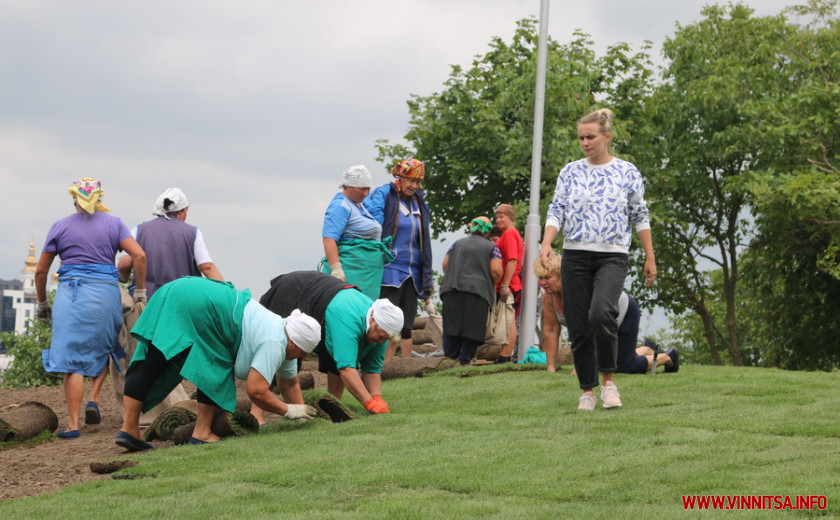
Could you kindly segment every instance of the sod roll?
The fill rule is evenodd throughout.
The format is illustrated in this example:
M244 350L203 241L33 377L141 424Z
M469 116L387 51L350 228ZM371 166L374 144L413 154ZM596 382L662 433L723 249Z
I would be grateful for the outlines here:
M195 427L196 422L193 422L180 426L173 431L170 440L176 445L188 444L189 439L192 435Z
M410 377L422 377L426 372L441 369L449 368L455 365L455 361L442 357L410 358L399 358L395 357L390 361L383 364L381 376L382 380Z
M420 345L433 342L433 336L431 332L425 329L420 330L412 330L412 343L415 345Z
M52 409L43 403L32 401L27 401L18 406L6 410L0 414L0 442L23 441L34 437L45 431L55 431L58 427L58 417Z
M197 417L196 413L178 406L174 406L166 409L157 417L149 427L145 437L146 441L156 440L170 440L175 429L181 426L195 421Z
M319 414L320 415L334 423L338 423L352 420L356 418L351 412L332 396L325 395L318 398L315 407Z
M242 436L259 432L259 424L256 418L248 412L243 412L238 410L232 413L220 409L215 416L211 428L212 432L222 438L234 436Z

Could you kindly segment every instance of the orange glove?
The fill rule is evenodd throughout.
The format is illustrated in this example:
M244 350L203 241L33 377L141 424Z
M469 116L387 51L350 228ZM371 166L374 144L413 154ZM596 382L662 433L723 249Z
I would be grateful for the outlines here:
M384 401L380 395L374 395L371 399L364 403L366 410L372 414L390 413L387 403Z
M388 406L387 402L384 401L381 395L373 395L372 398L373 399L379 402L383 405L384 405L386 410L385 413L390 413L390 410Z

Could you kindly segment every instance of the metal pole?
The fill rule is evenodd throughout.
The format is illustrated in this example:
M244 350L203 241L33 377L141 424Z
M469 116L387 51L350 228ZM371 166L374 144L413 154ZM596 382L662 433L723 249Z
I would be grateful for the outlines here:
M546 73L549 0L541 0L535 96L535 105L532 156L530 203L525 231L524 246L524 257L521 272L523 279L523 288L518 350L518 360L524 359L527 349L534 344L536 325L537 281L531 267L533 262L538 256L541 231L539 211L542 149Z

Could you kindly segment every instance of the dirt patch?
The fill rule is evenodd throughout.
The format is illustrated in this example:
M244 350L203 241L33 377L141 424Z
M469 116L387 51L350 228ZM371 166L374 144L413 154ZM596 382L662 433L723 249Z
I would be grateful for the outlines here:
M103 421L97 425L81 425L81 438L65 440L58 439L33 445L9 447L0 451L0 466L3 470L0 474L0 500L28 496L33 496L56 490L69 485L90 480L110 478L106 475L93 473L90 468L91 462L100 462L125 455L125 450L114 444L114 438L122 422L110 382L106 381L99 406ZM21 389L0 389L0 407L27 401L36 401L47 405L58 415L60 428L67 425L67 415L62 386ZM131 454L132 459L141 459L143 455ZM155 442L155 448L169 444Z
M104 462L111 459L142 460L143 453L128 453L113 442L122 422L119 409L110 381L106 380L103 386L99 406L103 421L96 425L85 425L82 418L80 438L68 440L57 439L51 442L0 449L0 500L44 494L76 483L112 477L111 475L94 473L91 469L91 462ZM47 405L58 415L60 427L67 427L67 413L62 386L19 389L0 389L0 407L33 400ZM315 387L326 386L326 377L322 374L314 372ZM152 442L156 449L172 446L173 442L156 440ZM280 420L275 414L267 414L266 421ZM192 394L194 387L185 382L186 391ZM305 362L304 371L310 369Z

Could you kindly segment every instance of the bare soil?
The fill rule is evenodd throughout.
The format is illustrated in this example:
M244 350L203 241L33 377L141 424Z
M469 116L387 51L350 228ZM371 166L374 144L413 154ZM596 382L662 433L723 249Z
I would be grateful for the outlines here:
M130 453L113 443L122 423L119 409L109 378L103 386L99 406L103 421L97 425L86 425L81 417L81 438L65 440L56 437L53 441L30 445L23 445L0 449L0 500L43 494L77 483L111 477L106 474L98 474L91 471L91 463L102 462L116 458L142 461L143 453ZM0 408L29 401L37 401L50 407L59 417L59 430L67 427L67 413L62 386L19 389L0 389ZM315 387L325 386L325 375L315 372ZM156 449L172 446L172 441L152 441ZM267 422L280 419L273 414L267 414ZM191 393L194 388L185 382L186 392ZM305 363L304 372L308 368Z

